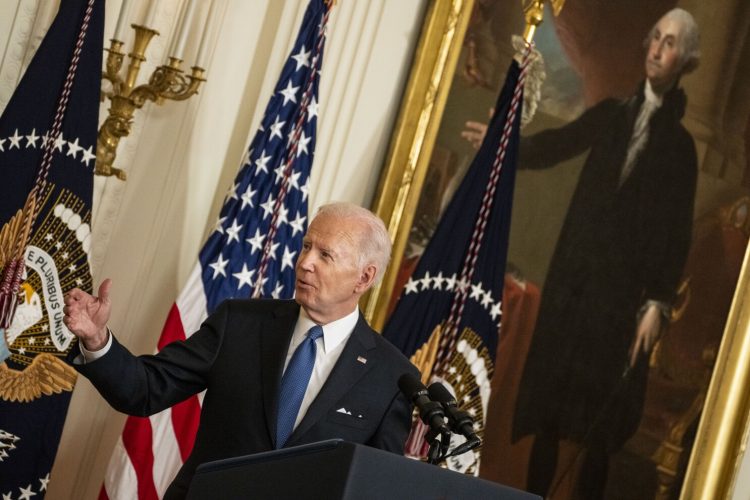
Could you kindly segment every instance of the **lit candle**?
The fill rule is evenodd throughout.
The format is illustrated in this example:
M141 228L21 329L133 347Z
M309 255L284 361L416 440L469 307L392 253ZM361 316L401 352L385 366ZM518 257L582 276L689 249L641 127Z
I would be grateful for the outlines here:
M188 0L188 2L177 37L171 57L178 59L183 60L183 53L192 22L192 18L195 11L197 0Z
M158 0L151 0L147 11L145 19L142 26L153 29L155 19L158 6Z
M206 69L206 61L205 63L208 40L212 31L212 26L214 11L214 1L212 0L209 5L207 17L197 55L195 66Z
M113 38L113 39L123 42L123 32L128 22L131 0L122 0L121 6Z

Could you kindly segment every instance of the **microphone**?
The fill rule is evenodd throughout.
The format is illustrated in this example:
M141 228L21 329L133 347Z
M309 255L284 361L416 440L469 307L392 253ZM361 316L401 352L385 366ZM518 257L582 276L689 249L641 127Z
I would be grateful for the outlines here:
M452 430L466 437L467 441L457 447L452 453L453 456L464 453L478 446L482 442L474 431L474 425L473 420L468 413L458 408L457 402L453 395L440 382L435 382L429 386L428 392L431 399L440 403L443 407L447 416L449 424Z
M445 414L441 404L430 399L427 388L421 382L418 378L410 374L406 373L401 376L398 381L398 386L401 391L418 409L421 420L432 429L439 432L450 432L445 423Z

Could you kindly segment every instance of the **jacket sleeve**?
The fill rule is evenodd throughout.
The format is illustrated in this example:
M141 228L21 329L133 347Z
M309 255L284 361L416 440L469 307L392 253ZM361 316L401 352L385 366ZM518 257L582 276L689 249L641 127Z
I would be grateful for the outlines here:
M155 355L135 356L115 339L109 352L95 361L81 365L73 365L79 372L88 378L100 393L114 409L127 414L137 416L148 416L159 412L205 389L209 373L219 351L228 316L228 307L225 302L203 324L200 329L186 340L172 342Z
M402 393L398 390L395 394L377 430L367 445L401 455L403 455L406 441L409 435L412 425L412 418L413 408L411 404ZM420 379L419 371L410 364L413 375Z
M588 150L597 139L599 134L608 130L605 124L611 122L613 114L617 108L615 99L607 99L588 109L576 119L560 127L547 129L527 137L522 138L520 144L519 169L541 169L550 168L564 161L572 158Z

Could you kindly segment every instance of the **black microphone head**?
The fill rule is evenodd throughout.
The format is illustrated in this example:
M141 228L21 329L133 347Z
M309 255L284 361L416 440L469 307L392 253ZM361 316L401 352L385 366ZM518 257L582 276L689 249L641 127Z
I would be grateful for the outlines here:
M427 389L422 383L420 379L409 373L405 373L398 379L398 386L401 391L410 401L420 395L427 396Z
M446 406L457 406L457 402L455 398L445 386L439 382L435 382L429 386L428 391L429 395L432 400L437 401Z
M418 408L420 418L432 431L441 432L450 432L445 423L445 415L443 407L440 403L430 399L427 389L418 377L408 373L404 373L398 380L398 385L401 392Z
M476 437L473 427L473 420L467 412L459 409L458 404L455 398L442 383L436 382L429 386L428 392L431 399L438 402L445 408L445 412L452 429L470 439L475 439Z

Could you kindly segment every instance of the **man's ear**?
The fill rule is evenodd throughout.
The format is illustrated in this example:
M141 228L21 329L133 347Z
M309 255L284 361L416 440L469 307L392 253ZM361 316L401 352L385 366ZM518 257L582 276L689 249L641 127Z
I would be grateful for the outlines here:
M365 266L361 271L357 282L355 286L355 292L359 293L363 293L369 289L374 283L375 278L377 274L377 268L374 264L370 263Z

